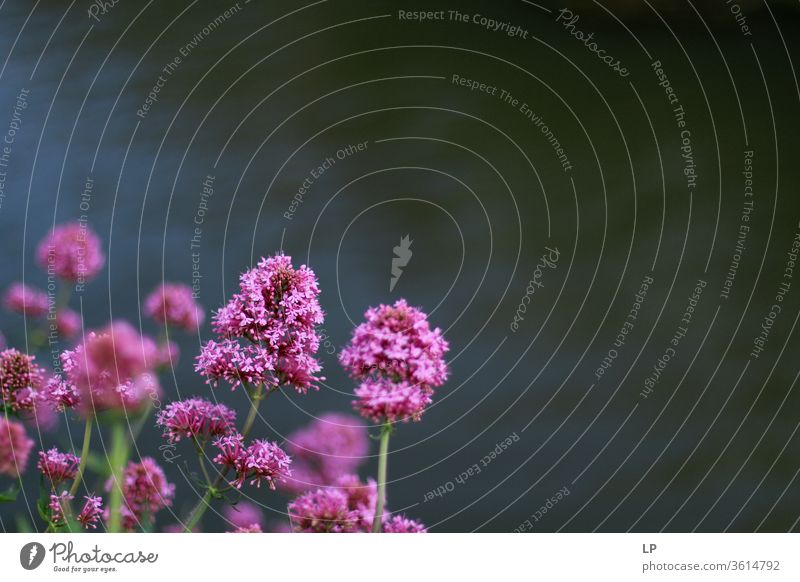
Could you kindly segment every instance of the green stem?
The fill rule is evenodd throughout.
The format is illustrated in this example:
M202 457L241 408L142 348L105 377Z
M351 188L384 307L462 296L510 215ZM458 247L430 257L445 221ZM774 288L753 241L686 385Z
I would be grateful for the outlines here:
M263 392L263 388L260 384L256 386L255 391L250 393L251 401L250 409L241 433L243 437L247 437L254 424L254 422L257 416L260 403L266 396Z
M373 533L380 533L382 524L386 495L387 466L388 462L389 438L392 431L392 425L387 421L382 424L381 428L379 454L378 481L378 495L375 514L373 521L372 530Z
M128 445L124 422L117 420L112 424L111 431L111 446L110 459L112 478L112 487L109 496L109 514L108 531L112 533L121 532L121 509L123 501L122 485L123 477L123 472L128 459Z
M199 442L195 436L192 436L192 440L194 444L197 453L200 466L204 477L206 481L206 484L211 485L211 479L209 474L206 468L205 461L205 457L204 448Z
M78 470L76 477L69 491L69 495L74 497L79 487L82 480L88 458L92 432L92 426L94 418L91 414L86 419L83 442Z

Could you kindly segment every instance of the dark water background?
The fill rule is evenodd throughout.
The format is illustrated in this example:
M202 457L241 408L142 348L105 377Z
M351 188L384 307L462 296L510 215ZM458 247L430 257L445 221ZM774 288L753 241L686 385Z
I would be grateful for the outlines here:
M700 2L671 9L656 3L663 21L649 9L606 4L629 30L594 3L572 3L581 25L632 71L627 79L615 74L554 22L555 15L523 2L461 2L435 7L483 14L527 28L529 39L511 38L473 24L400 22L396 10L419 8L390 2L240 3L240 10L199 42L169 77L146 117L136 116L163 67L229 5L224 2L122 2L94 21L87 16L88 2L0 3L0 131L4 131L20 89L30 89L0 208L0 289L18 279L45 284L33 260L35 245L53 224L77 217L87 176L95 180L88 220L107 245L108 265L99 278L71 300L90 328L120 317L157 332L138 312L143 297L162 279L190 282L199 264L202 305L215 309L234 290L239 271L280 248L316 269L323 291L327 335L340 348L367 306L401 297L426 308L451 341L452 376L421 423L401 426L391 445L389 503L441 531L510 531L526 521L563 486L571 493L533 524L537 531L774 530L796 529L800 506L796 333L800 281L790 290L761 358L750 360L751 347L772 304L798 224L798 91L790 60L798 62L798 5L778 2L746 12L753 36L743 36L724 2ZM332 354L322 353L327 386L307 396L281 395L266 402L257 434L279 440L318 412L350 409L351 387ZM755 207L742 261L729 299L719 298L741 222L745 149L754 151ZM454 74L505 88L543 117L574 167L566 173L543 133L514 106L451 83ZM674 116L650 64L659 59L684 107L698 175L698 187L689 194ZM191 369L191 359L211 333L207 324L199 337L176 336L184 356L173 374L162 377L167 399L209 391ZM639 396L645 380L669 344L698 279L708 282L686 337L650 397ZM597 382L594 373L612 345L645 275L655 279L633 331L611 369ZM298 187L314 168L343 147L367 141L367 149L338 161L313 184L290 221L284 216ZM545 247L558 248L559 265L547 271L517 332L509 327ZM513 433L520 439L465 483L426 503L425 493L452 482ZM393 292L389 291L392 249L406 233L413 239L413 258ZM191 241L204 179L215 181L194 261ZM175 512L182 517L197 497L175 466L166 466L178 489ZM25 345L21 318L4 313L0 327L11 345ZM159 430L149 426L137 442L139 454L159 456ZM277 520L287 500L278 494L252 490ZM14 515L25 511L23 499L1 510L3 529L16 530ZM244 412L244 394L219 388L216 396ZM57 434L42 434L43 444L70 444L63 426ZM30 463L25 488L36 494L35 470ZM374 458L361 475L375 474ZM204 528L221 528L211 515ZM164 512L159 527L176 520Z

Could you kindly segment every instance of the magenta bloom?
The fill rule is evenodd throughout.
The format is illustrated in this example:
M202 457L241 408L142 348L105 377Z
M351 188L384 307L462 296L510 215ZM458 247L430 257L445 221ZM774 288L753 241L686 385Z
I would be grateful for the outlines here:
M229 533L263 533L261 526L257 523L253 523L245 526L240 526L231 532Z
M245 501L241 501L235 505L226 507L224 511L224 518L235 528L247 528L255 524L260 526L263 516L261 509L255 504Z
M15 478L24 472L30 453L34 445L34 441L28 437L24 427L21 423L0 416L0 473Z
M79 222L72 222L55 227L52 232L41 241L37 248L37 261L42 268L64 280L72 282L84 282L94 277L102 268L105 262L105 257L101 248L101 242L97 235L84 224Z
M137 526L146 522L153 523L157 512L162 509L171 505L174 497L175 485L168 482L162 469L151 457L143 457L139 463L130 462L124 472L122 479L122 488L124 503L121 509L123 525L127 530L134 530ZM106 485L106 490L110 491L114 484L111 478Z
M59 525L64 523L64 507L74 498L67 491L63 491L60 495L52 494L50 496L50 502L48 506L51 512L50 518L53 523Z
M56 325L58 332L66 338L70 339L76 336L81 332L82 326L82 321L80 316L76 311L66 308L59 311L56 315Z
M144 305L144 313L159 323L173 325L189 331L195 330L203 323L205 316L203 309L194 299L192 289L187 285L176 283L161 283L146 299Z
M54 376L49 379L42 392L44 400L50 403L52 408L60 412L66 409L75 407L79 403L80 399L77 389L73 384L57 376Z
M346 492L340 489L325 488L305 493L288 504L288 512L295 532L306 533L351 533L356 531L359 520L358 514L350 509Z
M287 484L292 491L300 492L326 485L332 485L340 475L354 473L364 461L368 453L369 445L367 430L358 419L346 414L333 412L323 414L304 427L294 432L287 438L286 449L293 457L293 475Z
M175 366L179 360L180 354L179 346L173 341L169 341L159 346L158 345L155 361L155 367L166 366Z
M38 318L46 314L48 310L49 303L47 294L37 289L22 283L16 282L11 285L5 295L4 301L5 307L11 311L26 315L27 317Z
M196 371L205 376L209 384L216 385L219 380L225 380L235 387L244 382L277 386L281 384L290 384L303 394L322 378L316 377L321 368L314 356L319 348L319 338L315 327L323 322L324 316L318 301L319 289L316 277L312 271L304 265L297 269L292 266L290 257L280 254L269 258L262 258L257 265L240 276L240 291L213 317L213 327L222 339L207 343L197 360ZM249 342L243 345L238 340Z
M80 458L70 453L63 453L54 447L46 452L40 451L37 466L41 473L50 480L54 487L56 487L66 480L73 480L77 476L80 460Z
M340 488L347 496L348 503L348 507L353 513L355 521L355 527L357 531L366 532L370 532L375 514L378 494L377 485L374 479L368 479L367 483L361 482L357 475L344 475L336 481L336 487Z
M35 363L35 356L22 353L15 349L11 348L0 352L0 395L4 404L12 410L34 410L37 399L37 391L44 386L45 370Z
M260 488L261 481L265 480L270 488L274 490L277 482L284 482L291 474L290 464L292 459L275 443L265 440L254 440L249 447L244 448L242 435L237 433L232 435L217 439L214 443L221 452L214 458L214 462L235 471L237 476L232 482L238 489L249 478L251 485L255 484Z
M427 533L426 527L419 521L409 519L402 515L396 515L383 521L383 531L386 533Z
M386 380L373 381L369 380L362 383L354 392L357 397L352 403L354 407L361 415L378 423L386 421L393 422L402 421L406 422L411 419L418 421L426 407L432 402L432 391L406 382L394 384Z
M100 521L103 514L102 498L98 496L85 496L86 501L76 520L86 529L96 529L97 525Z
M222 404L215 404L200 398L192 398L171 403L157 415L156 424L164 428L164 435L172 442L177 442L183 437L201 439L229 434L234 429L235 412Z
M152 368L156 360L157 348L153 341L141 335L127 322L116 322L102 331L89 333L85 341L73 350L64 351L61 356L66 382L75 387L75 391L79 396L78 405L86 412L120 408L135 410L144 404L148 398L154 398L160 396L160 387Z

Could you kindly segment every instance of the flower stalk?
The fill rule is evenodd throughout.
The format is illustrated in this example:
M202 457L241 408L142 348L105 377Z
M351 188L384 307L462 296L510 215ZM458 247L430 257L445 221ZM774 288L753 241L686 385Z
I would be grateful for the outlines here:
M386 497L387 468L388 462L389 439L393 429L392 424L386 420L381 426L379 453L378 482L378 494L375 514L373 519L372 528L372 533L380 533Z

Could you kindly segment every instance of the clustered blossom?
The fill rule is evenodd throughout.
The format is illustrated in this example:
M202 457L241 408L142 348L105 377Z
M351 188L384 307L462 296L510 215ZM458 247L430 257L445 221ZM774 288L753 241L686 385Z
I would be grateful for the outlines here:
M64 376L49 384L47 394L52 404L59 407L79 405L86 412L120 408L137 409L149 398L160 396L160 387L152 368L156 363L157 346L151 339L141 336L129 323L117 321L100 332L90 332L83 343L72 350L65 351L60 355Z
M232 533L264 533L259 523L254 523L244 526L240 526L235 529Z
M293 459L292 470L293 474L287 485L290 490L298 493L321 486L333 484L340 475L354 473L367 457L369 446L367 430L357 419L349 415L334 412L321 415L306 426L299 429L288 436L286 446Z
M140 524L146 521L153 522L155 514L160 510L171 505L174 497L175 485L168 482L162 468L150 457L143 457L139 463L129 462L122 476L122 490L124 501L121 510L123 527L129 530L133 530ZM110 490L114 485L112 478L106 483L106 490Z
M202 398L191 398L181 401L173 402L157 415L156 424L164 428L164 436L168 438L170 442L178 442L182 437L199 439L230 434L234 428L235 412L223 404L214 404Z
M321 379L317 375L321 368L315 357L320 341L315 327L323 322L323 313L318 301L319 289L316 277L312 270L304 265L297 269L292 266L290 257L279 254L269 258L262 258L257 266L240 275L240 291L213 317L213 328L219 336L219 341L212 340L205 345L197 359L196 371L206 377L207 383L215 385L221 380L229 382L234 388L242 383L262 384L273 387L283 384L290 384L303 394Z
M179 346L175 342L170 340L158 346L154 364L156 367L165 366L174 366L177 364L180 354Z
M78 335L82 328L82 321L80 315L75 311L65 307L56 313L56 328L61 335L68 339L70 339Z
M38 318L46 314L48 310L49 303L47 294L26 284L17 282L12 284L7 291L4 300L5 307L11 311L26 315L27 317Z
M195 330L203 323L205 316L203 309L194 299L192 289L185 284L173 283L161 283L146 299L144 305L144 313L159 323L174 325L189 331Z
M38 398L38 390L43 387L46 371L35 362L35 356L25 354L13 348L9 348L0 352L0 394L3 404L13 411L34 409Z
M304 494L292 501L288 507L289 516L295 532L312 533L351 533L356 531L357 516L349 507L347 494L342 489L318 489Z
M394 516L383 520L382 528L385 533L427 533L427 529L421 522L407 518L403 515L396 515Z
M69 382L58 376L54 376L48 380L43 389L43 398L50 403L53 408L60 412L74 407L79 403L80 399L76 386Z
M30 453L34 446L34 441L28 437L24 427L21 423L0 416L0 473L15 478L24 472Z
M271 490L276 488L276 483L285 482L292 473L290 467L291 459L276 443L265 440L254 440L248 447L244 447L242 434L235 433L218 439L213 443L221 452L214 458L214 462L224 467L233 469L236 473L236 478L231 482L239 489L248 478L251 485L256 484L259 488L262 480L266 481Z
M50 480L54 487L56 487L66 480L72 480L76 478L80 462L80 458L70 453L63 453L54 447L46 452L40 451L37 466L41 473Z
M250 528L255 525L260 528L263 516L261 510L255 504L244 501L240 501L235 505L227 507L224 511L224 518L237 530Z
M448 368L444 356L449 347L439 328L431 329L426 314L420 310L409 305L401 299L391 306L383 305L368 310L365 314L366 321L356 328L350 343L340 354L340 362L352 377L363 382L354 392L359 399L353 401L354 407L364 416L378 422L414 419L419 420L423 411L431 403L434 388L442 385L448 377Z
M85 496L86 501L83 508L77 517L78 522L86 529L96 529L97 525L100 521L103 514L102 498L98 496Z
M64 507L74 498L67 491L63 491L60 495L52 494L50 496L50 501L48 506L50 510L50 519L53 524L60 525L64 523Z
M82 222L72 222L55 227L50 234L43 239L38 246L36 254L38 262L42 268L64 280L72 282L85 281L94 277L102 268L105 262L105 257L102 251L101 242L97 235Z

